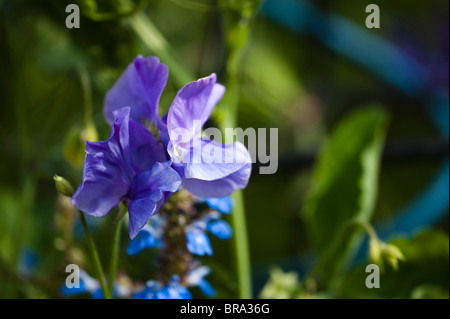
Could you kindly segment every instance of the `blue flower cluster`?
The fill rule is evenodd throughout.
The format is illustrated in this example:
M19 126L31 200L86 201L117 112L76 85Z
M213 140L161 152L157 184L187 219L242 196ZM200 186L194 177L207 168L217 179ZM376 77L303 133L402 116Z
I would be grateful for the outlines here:
M209 238L207 234L207 231L220 239L225 240L230 238L233 232L231 226L225 221L220 219L221 215L216 211L212 211L203 217L195 221L185 228L186 233L187 245L188 250L193 254L200 256L208 255L211 256L213 252Z
M206 214L190 223L185 227L186 241L186 248L191 254L201 256L214 254L213 252L209 238L206 232L210 232L220 239L224 240L229 239L232 235L232 228L228 223L221 219L221 213L227 214L231 213L233 206L233 201L229 196L220 198L210 198L205 200L210 209ZM165 243L162 240L162 235L167 222L159 215L151 218L149 222L130 243L127 250L130 255L134 255L146 248L150 248L154 247L163 248ZM141 299L191 299L190 293L180 282L180 277L174 274L169 284L165 285L157 281L147 281L146 288L134 295L134 298ZM209 297L214 297L216 293L213 287L204 279L210 272L210 268L206 266L201 266L197 261L189 270L184 277L184 284L188 287L199 287L204 294Z
M133 295L133 299L191 299L192 296L189 290L180 283L180 279L178 275L173 275L170 282L166 285L164 285L157 281L148 281L144 289ZM211 271L209 267L205 266L199 266L187 272L186 279L186 285L189 287L199 287L202 292L208 297L212 297L216 296L216 292L209 282L205 278Z

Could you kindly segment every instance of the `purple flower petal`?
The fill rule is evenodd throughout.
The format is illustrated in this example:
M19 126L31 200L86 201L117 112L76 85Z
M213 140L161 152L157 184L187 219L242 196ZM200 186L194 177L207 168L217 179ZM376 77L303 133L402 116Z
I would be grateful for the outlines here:
M130 202L129 207L129 233L131 240L138 234L139 230L145 226L150 218L152 216L156 213L162 205L161 203L166 200L165 192L171 193L177 191L181 184L181 179L177 173L169 166L170 162L165 163L155 163L151 169L137 175L133 180L129 194L127 196L126 200Z
M106 181L103 183L98 181L94 182L88 181L83 183L72 198L72 204L82 211L90 215L97 217L103 217L107 215L111 209L119 204L122 196L126 193L126 189L116 187L112 181Z
M151 133L142 125L130 119L130 138L130 153L132 154L131 163L133 168L136 173L140 173L152 167L157 162L165 162L168 160L166 151Z
M116 119L112 126L110 138L104 142L87 142L86 153L87 151L82 184L73 197L72 202L75 206L84 212L97 217L103 217L123 199L129 205L130 225L130 237L134 238L139 230L145 225L150 217L156 213L171 193L177 191L181 184L181 178L170 166L170 161L162 164L157 161L166 159L165 151L152 135L140 124L130 119L130 108L126 107L114 112Z
M108 92L105 99L104 108L104 117L109 124L112 124L114 120L114 111L127 106L131 107L131 118L140 123L144 119L152 123L157 112L160 97L168 79L168 68L155 57L150 57L144 58L138 55L134 60L127 68Z
M202 127L211 114L212 110L222 97L225 91L224 85L216 84L216 74L210 76L188 84L183 88L179 92L175 98L169 110L167 121L167 128L170 135L178 129L183 129L190 135L183 137L187 142L200 134ZM176 140L171 142L176 145Z
M208 181L197 179L183 179L183 187L195 196L204 198L209 197L221 197L226 196L232 193L238 189L242 189L247 186L249 177L251 172L251 165L249 164L238 171L228 176L218 180L212 181Z
M189 179L191 178L209 181L217 180L225 177L251 164L251 157L245 146L241 143L237 142L233 144L226 145L207 139L201 139L201 149L190 149L194 156L190 156L192 162L184 164L184 178Z
M128 208L129 212L129 235L131 239L134 239L137 235L140 229L142 229L147 223L151 216L156 213L156 203L150 196L145 198L138 199L131 202Z
M170 162L161 163L156 162L151 169L137 175L132 182L130 191L128 196L130 200L133 200L146 197L151 197L156 202L163 198L163 192L176 192L179 188L181 184L181 179L176 171L170 167Z
M104 142L86 142L86 156L83 174L83 182L77 190L72 199L72 204L85 213L98 217L104 217L113 207L117 206L121 199L128 191L130 182L134 174L131 164L130 158L124 150L127 150L129 142L128 133L129 108L125 108L116 113L118 115L112 127L110 138Z
M251 157L244 145L238 142L228 145L221 144L207 139L201 139L201 153L196 149L191 149L192 153L198 152L190 157L193 161L184 164L184 171L183 186L189 191L196 196L205 198L210 197L223 197L229 195L235 191L246 187L251 173Z

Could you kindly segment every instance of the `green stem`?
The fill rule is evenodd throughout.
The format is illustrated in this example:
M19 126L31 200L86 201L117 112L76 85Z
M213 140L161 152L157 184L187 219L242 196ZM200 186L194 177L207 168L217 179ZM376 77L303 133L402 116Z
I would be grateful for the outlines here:
M80 219L85 232L88 246L97 276L99 280L105 299L112 299L108 289L106 285L105 278L103 270L95 244L92 237L85 218L83 212L79 212Z
M378 240L376 233L372 226L366 221L359 219L352 219L343 225L338 233L332 243L321 257L310 271L307 276L303 279L299 289L302 291L305 289L306 285L310 279L314 278L317 274L326 264L336 251L336 250L342 243L342 242L350 230L354 227L362 227L366 231L370 238Z
M233 245L235 260L235 267L237 274L239 299L248 299L252 298L251 266L250 258L248 236L246 223L244 201L242 189L234 193L235 206L232 215L232 226L234 230ZM224 99L224 117L221 126L222 132L227 128L233 128L237 126L239 99L239 75L240 65L243 55L243 47L233 50L230 54L227 64L228 81L227 82L227 93Z
M233 195L235 202L235 206L232 215L232 223L234 231L233 244L236 258L235 265L237 272L237 276L239 291L239 298L244 299L248 299L252 298L252 286L249 247L244 205L243 192L240 190Z
M121 220L114 222L114 233L112 251L109 271L108 290L111 296L112 295L113 295L114 284L117 273L119 260L120 241L121 229L121 227L122 223Z

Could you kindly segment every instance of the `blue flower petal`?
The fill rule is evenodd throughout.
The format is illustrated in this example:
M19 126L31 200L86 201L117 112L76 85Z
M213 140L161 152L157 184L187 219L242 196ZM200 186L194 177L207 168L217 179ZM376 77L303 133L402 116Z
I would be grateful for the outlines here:
M234 206L234 202L232 198L229 196L224 196L226 197L221 197L219 198L215 197L211 198L207 198L205 201L210 208L218 211L224 214L229 214L231 213Z
M196 230L191 230L193 231L188 231L186 235L187 243L187 249L193 254L201 256L207 255L212 256L213 252L210 241L208 237L204 232Z
M156 299L156 293L160 290L162 289L162 285L159 282L155 281L148 281L146 284L146 288L145 288L141 291L134 294L133 295L132 299Z
M63 285L60 289L60 293L62 296L69 297L81 294L88 292L86 286L83 281L80 281L80 284L78 288L76 287L74 287L70 288L65 285Z
M98 289L91 293L93 299L104 299L104 297L103 292L101 288Z
M179 283L179 279L178 276L173 276L171 282L162 289L160 291L156 292L156 299L190 299L193 297L192 296L188 289L187 289Z
M225 221L221 220L213 220L208 222L207 227L208 231L215 235L217 237L222 240L226 240L230 238L233 234L233 230L231 226Z
M198 286L201 290L202 292L205 296L213 298L214 297L218 294L217 293L210 283L204 279L202 279L199 284Z

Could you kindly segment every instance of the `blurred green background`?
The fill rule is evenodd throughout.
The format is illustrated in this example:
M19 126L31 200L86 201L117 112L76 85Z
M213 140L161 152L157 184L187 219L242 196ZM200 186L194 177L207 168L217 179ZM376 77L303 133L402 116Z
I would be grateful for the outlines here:
M381 8L382 28L369 30L365 26L367 1L265 1L165 0L133 1L0 0L0 91L1 101L0 150L0 298L59 298L58 289L64 281L66 264L75 262L89 270L82 230L67 199L58 196L52 178L55 173L65 177L77 186L81 181L85 139L95 137L94 126L101 141L108 137L109 129L102 115L103 100L106 92L136 55L157 55L170 69L169 81L159 107L166 111L178 89L187 82L216 72L221 83L227 84L234 44L248 40L240 53L238 127L279 128L279 169L275 175L259 175L256 164L248 187L244 192L253 279L254 297L258 296L268 279L272 264L294 273L286 275L272 270L270 297L299 297L289 292L297 275L301 279L318 255L330 245L339 225L357 214L377 225L384 225L386 240L393 238L406 257L396 272L389 269L382 275L382 288L372 292L364 286L367 248L352 254L360 256L337 270L333 266L340 262L341 256L333 257L312 289L311 296L362 298L401 298L448 297L448 174L435 198L419 215L435 214L435 218L409 226L404 232L395 227L389 233L389 221L428 189L436 176L445 176L445 163L448 158L448 133L442 132L430 112L430 101L436 96L446 96L447 102L436 116L448 118L448 1L376 1ZM323 39L338 37L326 28L334 16L343 19L365 35L377 37L408 59L413 59L422 75L412 93L403 91L363 64L345 53L345 44L365 48L372 58L387 63L392 57L348 34L342 34L341 51ZM203 261L213 268L211 281L219 291L219 297L236 297L230 244L213 240L214 256ZM120 269L124 282L151 280L153 251L135 257L127 257L124 251L129 239L123 236ZM103 259L108 259L110 231L103 221L90 220ZM288 2L312 5L321 20L279 14ZM80 4L81 28L67 30L65 8L70 3ZM218 125L228 108L224 102L216 111L210 125Z

